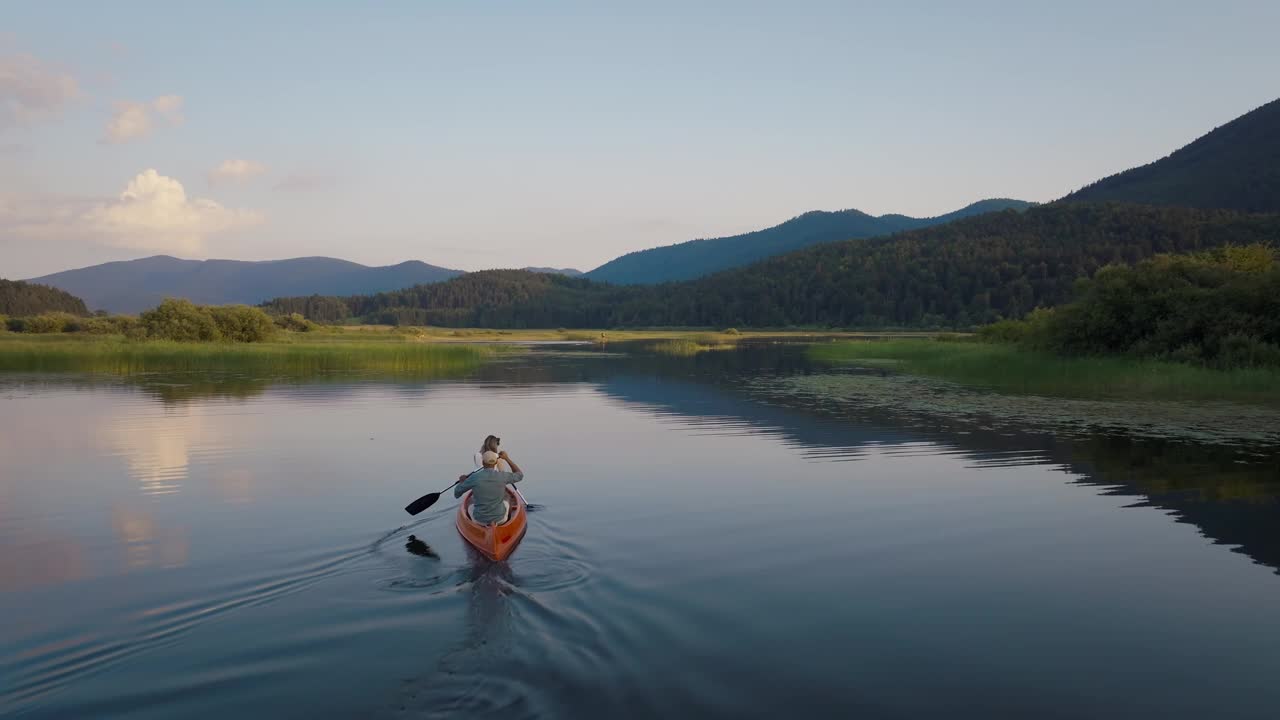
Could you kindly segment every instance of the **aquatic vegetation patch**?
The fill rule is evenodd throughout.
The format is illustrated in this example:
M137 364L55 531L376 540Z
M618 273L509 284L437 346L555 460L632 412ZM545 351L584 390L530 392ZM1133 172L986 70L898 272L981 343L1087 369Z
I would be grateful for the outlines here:
M927 338L877 341L847 341L817 344L810 349L810 357L822 363L867 366L889 362L903 372L934 377L1007 393L1021 393L1080 398L1109 398L1229 401L1280 404L1280 370L1269 368L1243 368L1219 370L1178 363L1119 357L1067 357L1000 344L969 342L938 342Z
M1223 402L1065 398L1030 394L1007 394L938 379L900 373L873 370L757 379L749 384L764 395L829 408L845 414L869 411L914 418L933 417L975 423L984 427L1004 427L1018 431L1043 430L1074 437L1113 433L1142 437L1228 444L1280 444L1280 407Z

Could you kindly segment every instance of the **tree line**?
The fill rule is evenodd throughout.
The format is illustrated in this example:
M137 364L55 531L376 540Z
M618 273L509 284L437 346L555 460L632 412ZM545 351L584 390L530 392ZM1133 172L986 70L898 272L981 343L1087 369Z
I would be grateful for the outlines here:
M40 284L0 279L0 315L13 316L28 316L50 311L64 312L79 316L87 316L89 312L83 300L60 289Z
M827 243L692 281L649 286L615 286L582 279L509 270L472 273L446 282L369 295L278 298L263 305L274 314L296 313L320 323L351 322L497 328L692 326L780 327L785 326L966 328L1024 316L1034 309L1071 301L1076 283L1108 265L1136 263L1159 254L1196 252L1232 244L1247 244L1280 239L1280 215L1252 215L1229 211L1113 204L1066 203L976 216L940 226L883 237Z
M1255 244L1246 246L1227 246L1192 254L1156 256L1132 266L1109 266L1078 286L1078 299L1057 308L1035 310L1026 320L1010 320L988 326L980 332L984 337L1064 354L1081 355L1116 354L1193 363L1220 368L1280 366L1280 260L1271 246Z

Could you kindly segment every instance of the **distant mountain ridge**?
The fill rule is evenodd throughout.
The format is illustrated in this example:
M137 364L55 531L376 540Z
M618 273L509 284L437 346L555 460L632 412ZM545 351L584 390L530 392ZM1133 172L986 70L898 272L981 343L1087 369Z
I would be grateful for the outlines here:
M562 275L569 277L577 277L583 275L583 271L572 268L533 267L526 267L521 269L529 272L549 274Z
M932 226L975 215L1005 210L1025 210L1035 204L1027 201L1000 198L979 201L953 212L931 218L916 218L898 214L875 216L853 209L838 211L811 211L769 228L728 237L696 240L629 253L586 273L588 279L616 284L648 284L691 279L733 268L821 243L872 237Z
M1280 99L1276 99L1217 128L1164 158L1099 180L1063 198L1067 202L1079 201L1088 202L1107 201L1174 206L1229 209L1257 213L1280 213Z
M887 236L821 244L707 277L661 285L618 285L516 270L473 272L449 281L371 295L334 298L276 298L266 305L272 312L298 312L320 322L360 321L385 324L507 328L724 327L822 326L852 328L965 327L1022 316L1038 307L1050 307L1070 300L1077 281L1112 263L1134 263L1157 254L1194 252L1230 244L1263 242L1280 235L1280 215L1111 203L1055 203L1017 212L988 213L945 224Z
M374 267L327 257L307 257L268 261L189 260L160 255L134 260L113 262L51 274L29 281L56 287L83 299L90 309L122 313L136 313L154 306L167 296L180 297L207 304L256 303L285 294L340 295L374 293L445 280L458 276L462 272L415 261L409 261L390 266Z

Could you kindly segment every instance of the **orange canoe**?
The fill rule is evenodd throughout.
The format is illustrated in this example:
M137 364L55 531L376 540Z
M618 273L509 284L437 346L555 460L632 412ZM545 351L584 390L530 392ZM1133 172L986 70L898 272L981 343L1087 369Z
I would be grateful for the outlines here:
M527 530L527 507L522 495L509 486L506 489L507 497L512 509L506 522L499 525L483 525L471 519L470 514L473 494L469 491L464 494L457 513L456 526L461 536L481 553L493 561L503 561L513 552Z

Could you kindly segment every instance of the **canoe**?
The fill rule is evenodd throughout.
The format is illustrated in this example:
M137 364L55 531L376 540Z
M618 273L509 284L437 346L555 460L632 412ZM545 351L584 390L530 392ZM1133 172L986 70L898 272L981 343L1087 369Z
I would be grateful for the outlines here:
M485 556L494 561L501 561L510 556L526 532L527 526L527 506L521 494L508 485L506 489L507 497L512 509L506 522L498 525L483 525L471 519L470 510L473 499L470 491L465 493L459 506L455 524L462 538Z

